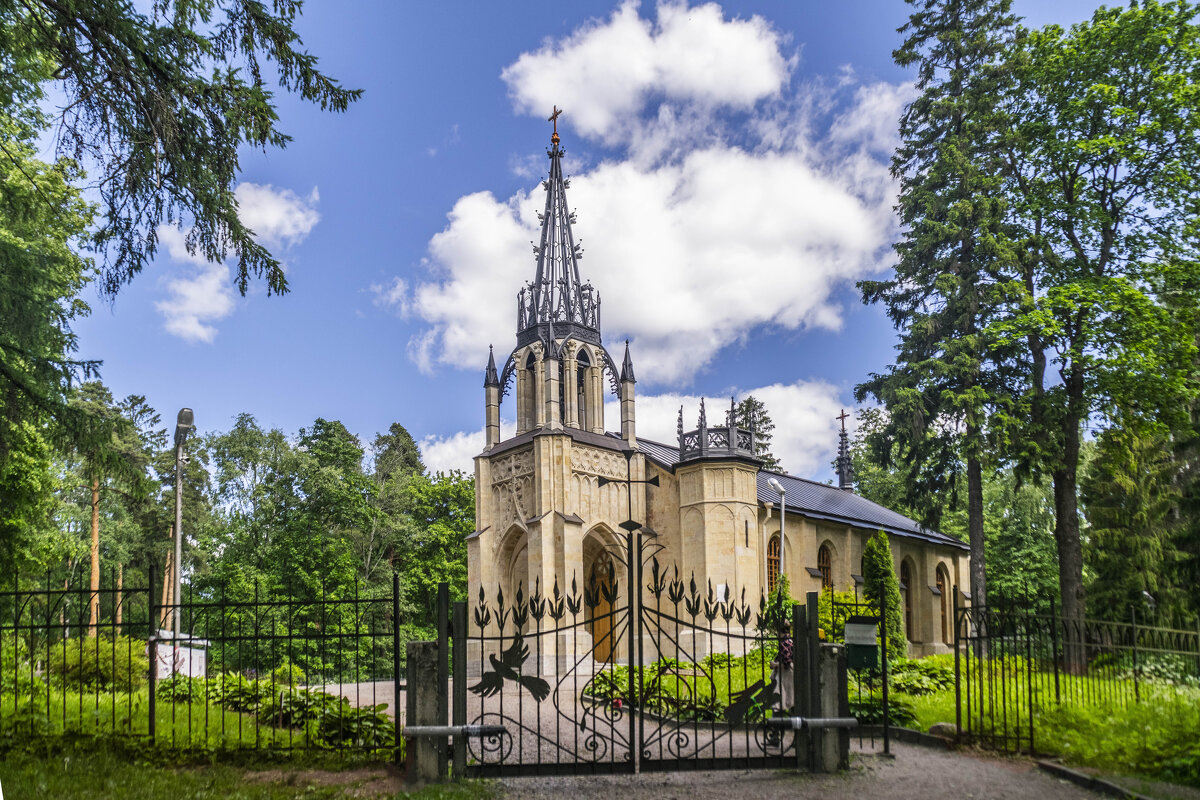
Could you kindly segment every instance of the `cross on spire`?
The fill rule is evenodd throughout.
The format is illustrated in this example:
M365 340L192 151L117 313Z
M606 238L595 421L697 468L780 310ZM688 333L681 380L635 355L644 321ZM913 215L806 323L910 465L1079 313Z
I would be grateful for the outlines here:
M841 429L844 433L845 429L845 419L850 416L842 408L840 415L837 416L836 419L840 420L841 424Z
M553 122L553 134L551 140L553 144L557 145L560 140L557 131L557 119L563 111L559 109L554 104L553 108L553 112L547 120Z

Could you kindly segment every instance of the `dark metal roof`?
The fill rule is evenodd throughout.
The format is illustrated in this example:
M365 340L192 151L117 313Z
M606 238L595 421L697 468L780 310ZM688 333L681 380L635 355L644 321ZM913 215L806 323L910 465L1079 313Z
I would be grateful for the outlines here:
M757 497L760 502L779 503L779 494L767 484L770 478L775 477L784 488L787 508L810 517L866 528L881 529L890 535L919 539L931 543L963 549L969 549L966 544L938 532L925 528L915 521L852 492L829 485L785 474L760 470L757 477ZM679 448L639 438L637 442L639 450L654 462L672 472L679 463Z

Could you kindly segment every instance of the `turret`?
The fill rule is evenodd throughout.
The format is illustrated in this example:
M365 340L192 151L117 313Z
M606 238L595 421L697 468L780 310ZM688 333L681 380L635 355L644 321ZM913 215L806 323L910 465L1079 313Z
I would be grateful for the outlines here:
M489 357L485 375L485 402L486 406L485 419L486 436L485 449L489 449L500 442L499 410L501 386L491 346L489 346Z
M635 404L635 377L630 353L628 339L626 344L623 362L619 379L621 412L621 435L630 447L636 447Z

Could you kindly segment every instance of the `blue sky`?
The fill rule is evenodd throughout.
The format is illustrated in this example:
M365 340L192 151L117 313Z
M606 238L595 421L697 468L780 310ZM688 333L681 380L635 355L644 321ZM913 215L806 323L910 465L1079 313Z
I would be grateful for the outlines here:
M586 250L580 273L602 293L605 342L619 361L622 340L629 337L637 374L639 434L671 441L679 404L693 418L700 395L718 403L751 392L765 400L776 423L776 453L794 474L826 480L836 443L834 414L853 405L852 386L888 365L896 338L881 311L861 306L853 282L886 273L896 232L886 160L912 75L890 63L908 8L903 2L732 2L713 4L310 2L296 27L325 70L365 94L345 115L324 114L284 94L279 97L282 128L296 140L284 151L242 153L242 217L287 265L291 293L271 298L257 285L243 299L232 288L227 267L192 260L167 230L161 256L110 305L95 298L92 317L77 325L83 357L103 359L102 377L117 395L144 394L169 422L179 406L192 406L201 430L226 430L240 411L292 434L319 416L341 420L365 442L396 421L410 429L432 468L464 468L482 445L482 373L490 343L502 358L514 346L515 292L533 273L532 249L552 104L566 110L560 120L577 238ZM1070 23L1089 16L1091 3L1024 1L1015 6L1030 24Z

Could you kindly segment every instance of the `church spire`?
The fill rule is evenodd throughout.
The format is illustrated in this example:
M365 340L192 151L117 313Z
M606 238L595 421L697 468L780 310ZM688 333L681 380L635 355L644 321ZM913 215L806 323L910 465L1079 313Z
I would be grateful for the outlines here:
M556 106L549 120L555 124L550 147L547 152L550 162L549 177L542 183L547 195L544 214L538 214L542 225L539 243L534 244L536 267L534 280L521 290L518 296L518 347L540 340L548 347L553 347L553 339L573 335L585 341L600 343L599 297L590 284L581 282L578 265L584 251L574 238L571 226L576 219L568 207L565 193L571 182L562 175L561 159L565 152L559 145L560 140L557 130L557 118L562 112Z
M499 387L500 383L495 362L493 350L491 345L489 345L489 358L485 373L485 387Z
M853 469L849 450L848 437L845 425L845 419L849 416L843 409L837 418L841 424L839 439L838 453L836 461L836 467L838 475L839 488L848 491L853 491Z

